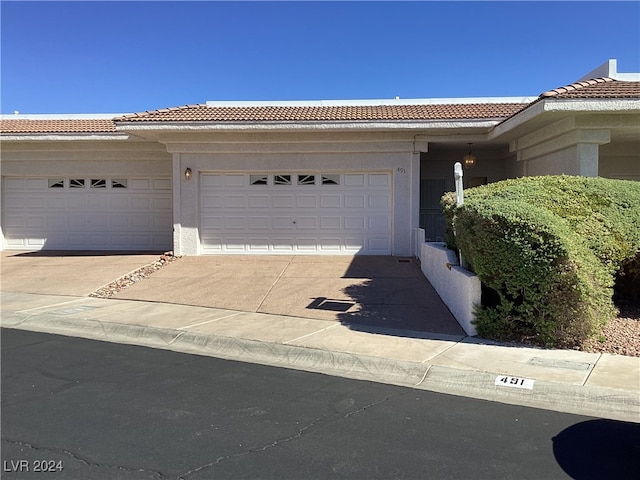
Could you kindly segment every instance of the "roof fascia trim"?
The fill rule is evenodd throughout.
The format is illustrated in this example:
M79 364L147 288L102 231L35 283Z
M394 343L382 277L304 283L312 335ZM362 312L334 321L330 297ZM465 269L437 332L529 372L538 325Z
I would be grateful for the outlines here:
M559 99L551 97L543 100L544 108L545 112L564 112L568 111L575 112L606 112L604 111L617 112L626 111L631 113L640 112L640 99L632 98L586 98Z
M507 133L511 130L523 124L544 112L544 108L543 101L534 103L517 113L509 117L502 122L496 125L489 134L489 139L494 139Z
M440 129L469 128L485 128L489 129L500 123L503 119L484 119L472 120L456 120L448 121L444 120L428 121L351 122L259 122L217 122L213 123L197 122L146 122L142 125L138 122L125 122L121 121L117 123L116 129L121 132L152 131L188 131L192 132L197 131L207 132L212 131L271 131L294 130L298 131L311 130L348 130L361 131L365 130Z
M573 112L577 113L582 112L590 113L617 112L640 113L640 99L628 99L624 98L606 99L599 98L595 99L586 99L582 98L572 99L559 99L552 97L541 99L496 125L489 134L489 139L494 139L525 123L535 117L544 113L569 113Z
M125 132L105 133L98 133L94 134L88 133L29 133L0 133L0 140L3 141L122 141L130 139L132 137Z

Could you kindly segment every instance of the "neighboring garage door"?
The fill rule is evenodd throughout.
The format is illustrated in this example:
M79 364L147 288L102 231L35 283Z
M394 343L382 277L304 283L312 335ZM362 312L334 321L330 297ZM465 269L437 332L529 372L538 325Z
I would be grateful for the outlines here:
M3 184L3 220L4 247L8 249L29 250L51 249L60 250L166 250L172 247L172 210L171 181L167 178L94 178L75 177L71 178L18 178L6 177Z
M314 173L281 173L229 174L201 174L201 221L200 226L201 252L207 254L229 253L282 254L375 254L386 255L391 253L392 221L391 173Z

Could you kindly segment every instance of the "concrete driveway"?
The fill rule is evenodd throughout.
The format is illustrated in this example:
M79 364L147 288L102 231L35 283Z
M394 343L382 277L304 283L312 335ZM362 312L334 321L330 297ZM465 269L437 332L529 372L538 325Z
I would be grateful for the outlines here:
M167 265L147 278L117 293L113 298L220 308L224 309L339 321L353 329L370 326L456 335L465 334L425 278L414 259L383 256L234 256L183 257ZM110 254L91 253L79 254L61 254L2 252L2 290L65 295L87 295L119 277L156 260L160 255Z
M98 252L63 252L53 251L31 252L3 251L1 255L0 274L0 289L4 291L58 295L85 296L93 292L106 284L158 259L160 254L150 254Z

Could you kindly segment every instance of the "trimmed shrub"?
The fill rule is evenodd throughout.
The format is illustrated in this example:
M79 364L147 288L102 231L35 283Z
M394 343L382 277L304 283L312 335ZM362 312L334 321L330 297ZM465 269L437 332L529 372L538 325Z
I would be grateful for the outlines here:
M630 262L640 253L640 182L565 176L546 176L508 180L465 191L465 204L458 209L455 204L455 194L449 193L443 196L442 203L448 230L446 240L449 248L460 250L468 268L476 273L486 288L493 290L497 301L477 307L475 324L480 336L505 340L524 341L545 346L576 347L600 329L616 313L612 300L614 278L622 265Z

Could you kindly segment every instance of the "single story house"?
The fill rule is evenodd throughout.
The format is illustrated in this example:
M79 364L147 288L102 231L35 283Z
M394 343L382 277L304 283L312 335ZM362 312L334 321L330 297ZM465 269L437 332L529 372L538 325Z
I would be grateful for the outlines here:
M3 115L0 121L1 161L1 248L9 250L72 250L173 251L178 255L227 254L372 254L406 256L416 254L416 228L424 228L427 239L437 241L444 234L439 200L444 191L454 190L453 165L471 152L476 162L469 161L464 176L466 187L527 175L568 174L640 180L640 74L618 74L616 60L610 60L575 83L531 97L289 102L212 102L131 114L105 115Z

